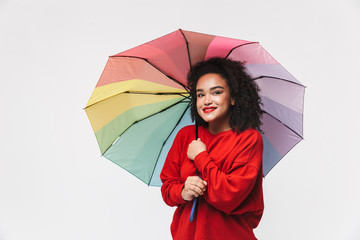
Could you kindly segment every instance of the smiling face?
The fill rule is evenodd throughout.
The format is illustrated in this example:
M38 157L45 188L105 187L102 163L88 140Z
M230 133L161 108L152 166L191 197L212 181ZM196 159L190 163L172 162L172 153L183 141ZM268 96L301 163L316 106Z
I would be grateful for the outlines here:
M228 130L230 129L229 119L230 121L230 106L234 105L234 101L230 95L230 90L228 85L225 80L221 75L214 73L209 73L200 77L198 81L196 86L197 100L196 105L198 113L202 119L208 123L210 132L215 133Z

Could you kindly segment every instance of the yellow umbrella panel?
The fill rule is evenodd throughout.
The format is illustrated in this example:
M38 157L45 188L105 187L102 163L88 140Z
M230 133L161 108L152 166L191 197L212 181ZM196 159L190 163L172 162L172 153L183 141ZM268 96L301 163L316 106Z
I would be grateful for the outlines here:
M186 98L187 92L181 85L173 81L146 61L142 59L121 57L110 57L107 63L103 73L86 106L85 109L94 131L102 154L106 151L121 134L134 123L164 110Z

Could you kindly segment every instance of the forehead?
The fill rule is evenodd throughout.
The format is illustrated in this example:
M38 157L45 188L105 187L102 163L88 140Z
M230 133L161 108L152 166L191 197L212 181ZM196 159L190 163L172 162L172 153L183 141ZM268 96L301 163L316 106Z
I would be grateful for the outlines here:
M225 88L229 88L228 87L226 80L219 74L215 73L209 73L200 77L197 83L196 87L197 91L199 89L203 90L212 88L217 86Z

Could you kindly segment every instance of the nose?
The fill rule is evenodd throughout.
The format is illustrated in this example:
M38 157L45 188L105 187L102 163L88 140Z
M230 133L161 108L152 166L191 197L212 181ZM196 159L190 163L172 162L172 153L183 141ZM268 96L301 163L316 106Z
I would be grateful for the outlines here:
M210 105L212 102L211 96L208 94L207 94L203 97L205 98L204 101L205 106L206 105Z

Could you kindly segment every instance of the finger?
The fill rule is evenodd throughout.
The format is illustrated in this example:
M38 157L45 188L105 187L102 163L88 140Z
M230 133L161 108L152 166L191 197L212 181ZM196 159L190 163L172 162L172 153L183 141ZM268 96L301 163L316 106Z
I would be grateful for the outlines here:
M195 192L191 195L196 198L200 196L198 193Z
M206 189L206 185L202 182L197 182L195 185L197 188L201 190L201 192L204 192Z
M203 192L206 187L203 182L202 180L200 181L190 181L188 182L188 186L190 189L194 189L197 188L201 190L201 192L202 190Z
M197 187L199 186L194 186L194 188L192 188L193 191L199 195L203 195L205 189L203 188Z
M185 189L193 192L194 194L201 195L203 194L206 188L204 187L206 186L199 184L201 185L193 184L187 183L189 184L185 184Z
M202 190L202 189L201 185L199 185L191 183L187 183L186 185L185 183L185 188L192 191L200 193Z
M198 176L189 176L186 181L185 184L189 184L198 186L199 188L203 188L207 186L207 182L203 180Z
M190 190L192 195L195 197L199 197L201 194L196 191L194 191Z
M202 195L206 190L207 186L205 185L203 181L199 182L198 182L193 186L195 186L197 187L195 188L200 190L198 191L197 192Z
M203 180L198 176L194 176L192 177L188 177L187 181L189 182L187 183L194 185L198 187L204 191L205 191L207 184L207 182Z
M194 197L198 197L199 195L199 193L198 193L192 189L190 188L185 188L186 194L186 195Z

